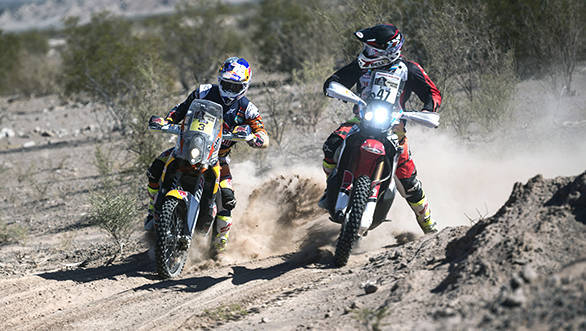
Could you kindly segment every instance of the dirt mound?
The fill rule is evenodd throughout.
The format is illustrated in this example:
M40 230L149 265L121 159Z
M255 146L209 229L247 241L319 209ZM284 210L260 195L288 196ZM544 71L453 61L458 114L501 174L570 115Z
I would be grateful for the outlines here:
M389 246L386 251L370 259L361 269L380 289L380 297L371 301L368 306L376 320L371 320L369 325L399 325L406 329L524 328L560 328L583 329L586 310L584 303L584 286L586 278L586 228L584 216L586 209L586 172L578 176L545 179L541 176L534 177L525 184L517 183L505 205L492 217L479 221L473 227L462 226L447 228L435 235L422 237L406 244ZM372 305L379 300L379 306Z
M450 278L438 290L449 290L459 286L466 282L471 283L485 282L494 283L501 283L508 273L521 271L525 265L530 265L540 272L553 272L585 255L586 242L584 232L586 205L586 172L574 178L562 177L546 181L542 176L537 176L529 180L527 184L516 183L509 199L501 209L492 217L474 225L463 238L454 241L447 247L447 259L454 264L454 269Z

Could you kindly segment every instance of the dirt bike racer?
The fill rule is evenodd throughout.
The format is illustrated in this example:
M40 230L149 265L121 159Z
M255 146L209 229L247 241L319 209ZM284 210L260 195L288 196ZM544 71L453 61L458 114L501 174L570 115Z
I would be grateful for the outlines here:
M406 68L407 75L402 80L404 85L400 97L400 104L403 109L411 94L415 93L423 103L422 111L437 112L441 102L441 94L435 85L420 65L412 61L407 60L400 54L405 38L393 24L381 24L354 32L354 36L363 43L363 49L357 59L348 64L337 71L324 82L324 95L331 81L340 83L349 89L356 85L358 93L363 99L367 99L370 92L369 83L374 71L387 70L393 67L402 66ZM417 178L417 172L408 146L404 121L392 130L399 136L399 143L403 148L403 152L400 156L395 174L398 180L399 192L408 202L415 215L419 225L424 233L437 232L436 222L432 219L430 207L421 183ZM356 116L341 125L328 137L323 146L324 157L323 162L323 169L327 176L334 175L337 164L336 157L337 151L353 126L360 121ZM320 207L326 209L332 213L333 206L328 206L327 191L319 202ZM356 106L353 112L357 113Z
M231 57L225 60L218 73L218 84L202 84L196 90L192 91L184 101L172 108L166 117L166 121L177 124L183 120L192 102L196 99L202 99L212 101L223 107L223 128L224 132L230 132L236 127L242 125L249 125L255 137L247 142L252 148L267 148L269 143L269 138L258 109L245 95L248 89L251 77L251 69L249 63L243 58ZM220 177L221 204L217 216L217 234L214 240L215 249L219 252L225 249L232 223L231 211L236 207L236 201L232 184L232 177L229 166L230 160L229 154L232 147L236 142L224 140L219 150L219 160L221 168ZM159 182L166 162L174 148L170 148L158 156L152 163L147 171L148 183L148 193L150 200L148 213L144 226L146 231L152 231L154 224L154 209L155 199L159 190Z

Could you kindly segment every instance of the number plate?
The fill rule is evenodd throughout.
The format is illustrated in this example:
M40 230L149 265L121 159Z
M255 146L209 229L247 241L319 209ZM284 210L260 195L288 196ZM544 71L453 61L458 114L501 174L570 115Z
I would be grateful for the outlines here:
M370 95L371 99L380 100L393 104L395 103L397 96L401 80L400 76L393 75L392 73L382 72L376 72L374 77Z
M200 119L194 118L191 124L190 129L192 131L199 131L211 136L212 135L216 119L215 117L207 113L204 113L203 119Z

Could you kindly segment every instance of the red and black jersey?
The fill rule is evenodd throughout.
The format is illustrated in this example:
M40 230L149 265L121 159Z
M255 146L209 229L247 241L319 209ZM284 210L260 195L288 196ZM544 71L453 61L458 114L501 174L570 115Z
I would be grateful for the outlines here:
M433 112L438 111L442 100L440 92L421 66L418 63L401 58L396 61L402 61L408 69L408 77L405 83L404 88L400 97L400 104L405 109L405 104L411 95L411 93L415 93L423 103L422 110ZM360 82L360 78L373 69L361 69L358 64L357 60L354 61L341 68L328 78L324 84L324 93L330 82L335 81L340 83L349 89L357 84L357 91L360 95L364 87Z

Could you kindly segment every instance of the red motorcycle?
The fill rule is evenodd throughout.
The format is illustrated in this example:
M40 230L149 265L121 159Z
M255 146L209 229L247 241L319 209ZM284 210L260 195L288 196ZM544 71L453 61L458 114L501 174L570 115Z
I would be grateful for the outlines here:
M391 130L402 121L412 121L430 127L437 127L439 123L439 115L435 113L405 112L400 105L398 96L403 86L401 76L387 71L378 71L373 73L369 86L370 90L366 102L342 85L333 81L326 90L328 96L358 105L360 122L351 129L339 150L336 152L337 166L333 173L328 177L326 201L332 220L342 225L335 252L335 265L339 267L346 265L353 246L358 240L384 221L393 201L397 188L394 174L398 159L402 152L397 135Z

